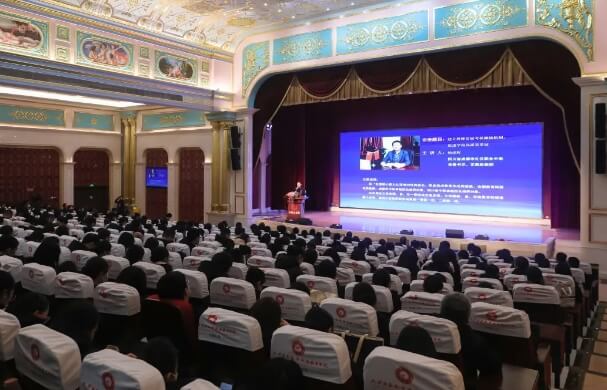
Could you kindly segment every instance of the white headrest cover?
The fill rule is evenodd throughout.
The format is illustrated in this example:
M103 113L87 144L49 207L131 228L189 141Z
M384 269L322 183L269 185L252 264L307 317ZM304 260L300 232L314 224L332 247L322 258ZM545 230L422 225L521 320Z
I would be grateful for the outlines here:
M514 286L513 291L513 298L514 302L524 302L542 304L549 304L560 305L560 297L558 291L552 286L548 286L535 284L519 283Z
M337 270L336 276L336 280L342 285L344 285L355 281L355 275L353 270L349 268L336 267L336 272Z
M147 288L156 289L159 279L166 274L165 268L157 264L140 261L132 265L143 270L146 275L146 282Z
M93 298L96 309L101 313L125 316L133 316L141 311L141 305L139 293L134 287L122 283L106 282L100 284L95 288L95 292Z
M119 257L124 257L126 253L126 249L125 249L124 245L116 243L111 243L111 248L110 252L112 256L113 255Z
M200 317L198 331L198 339L204 341L254 352L263 348L263 342L261 328L257 320L253 317L232 311L219 308L208 308Z
M504 284L508 290L512 290L514 285L518 284L519 283L524 283L528 280L527 279L526 275L510 274L504 276L503 280Z
M45 295L53 295L54 292L56 273L53 268L35 263L24 264L22 269L21 280L23 288L31 291Z
M72 272L62 272L57 275L55 281L55 287L54 294L56 298L65 298L69 299L74 298L79 298L84 299L93 297L94 285L93 281L89 276Z
M463 378L458 368L451 363L404 351L389 347L379 347L374 349L365 361L363 372L365 390L378 390L387 388L413 390L465 390Z
M301 282L307 285L308 288L313 289L319 290L324 292L328 292L337 295L337 285L335 280L327 277L323 277L311 275L301 275L296 278L296 282Z
M275 266L275 262L276 260L271 257L263 256L252 256L247 260L247 264L249 267L268 268L274 268Z
M290 279L289 275L287 271L283 269L269 268L261 268L265 275L265 286L271 286L285 288L290 288Z
M575 282L572 276L567 275L563 275L554 273L555 274L547 274L543 275L544 280L547 285L553 286L557 288L571 288L573 294L575 294Z
M182 387L181 388L180 390L220 390L220 389L210 382L207 381L202 379L197 379L194 381L189 383Z
M361 276L371 271L371 266L368 262L364 261L348 260L342 260L340 263L340 267L345 268L349 268L353 270L355 274L356 275Z
M440 308L442 300L444 296L442 294L421 292L414 292L408 291L401 299L401 305L402 309L416 313L427 314L436 314L440 313Z
M269 297L273 299L280 305L281 309L282 317L287 320L304 322L306 313L312 308L310 296L304 292L299 290L289 289L274 287L268 287L263 289L260 295L260 298Z
M164 379L159 371L154 367L143 360L134 358L110 349L105 349L98 352L88 354L84 359L81 370L80 381L80 389L106 389L161 390L165 389Z
M186 278L190 293L190 297L200 299L202 299L209 296L208 282L205 274L199 271L195 271L183 269L177 269L174 271L184 274Z
M199 246L192 248L191 253L192 256L211 256L215 254L215 250L216 249L205 246Z
M351 376L350 356L345 341L337 335L299 327L287 325L279 328L273 333L271 344L271 358L283 358L293 361L299 365L305 377L316 379L331 383L342 384L348 381Z
M531 338L530 320L526 312L509 307L482 302L473 302L469 322L472 329L487 333L520 338Z
M102 258L107 262L109 267L108 272L108 279L112 280L116 280L121 272L126 268L130 267L130 262L125 258L111 255L107 255Z
M79 387L81 360L78 344L69 337L40 324L36 324L22 329L16 338L14 356L17 369L20 373L46 388L53 390L73 390Z
M170 252L180 252L184 254L185 256L189 256L190 254L190 248L187 244L179 243L170 243L166 245L167 250Z
M585 281L585 276L584 271L578 268L571 268L572 275L576 283L581 284L583 284Z
M188 256L183 259L183 267L184 269L193 270L198 270L200 263L204 261L210 261L210 258L206 257L194 256Z
M392 295L391 290L387 288L382 286L372 285L377 299L375 309L380 312L391 313L394 309L394 304L392 299Z
M250 309L256 301L256 297L255 290L252 284L244 280L222 277L214 279L211 283L210 291L211 301L212 304L243 309Z
M248 268L245 264L241 263L233 263L227 273L230 278L245 280L246 278L246 274L248 270Z
M59 237L59 239L60 245L63 247L68 247L72 241L77 240L77 238L72 236L67 235L63 235Z
M480 283L487 283L491 285L493 289L499 290L503 290L503 285L499 280L491 278L473 277L469 276L469 277L464 278L462 284L464 289L471 287L478 287Z
M456 324L449 320L433 316L419 314L403 310L399 310L391 316L389 325L390 333L390 344L395 346L402 329L409 325L418 326L428 331L432 339L437 352L448 354L456 354L460 352L461 346L460 335Z
M411 282L411 273L409 269L403 267L399 267L394 265L383 264L378 267L379 269L383 268L388 267L392 268L397 272L398 276L403 284L410 284Z
M32 258L34 256L35 252L40 245L41 243L33 241L29 241L25 243L26 249L24 256L24 257L28 258Z
M474 277L478 278L485 274L485 272L484 270L474 269L463 269L461 272L461 278L463 279L469 277Z
M422 280L412 280L410 286L410 291L423 292L423 285L424 281ZM443 283L443 287L439 294L441 294L445 295L449 294L453 292L453 286L447 283Z
M390 274L390 284L389 289L398 293L399 295L402 291L402 284L403 284L400 278L396 275ZM367 273L362 276L362 281L367 283L372 284L373 274L374 273Z
M309 263L304 262L300 264L300 268L303 274L314 275L315 275L315 269L313 265ZM339 280L339 277L336 279Z
M14 349L15 339L20 329L20 324L17 318L13 315L8 313L3 310L0 310L0 361L4 362L13 359L14 355Z
M334 319L334 329L337 331L350 331L356 334L375 336L379 333L377 317L375 309L367 304L339 298L327 298L321 302L320 307L328 311Z
M0 270L10 273L14 280L17 282L21 281L21 277L23 265L22 261L16 258L4 255L0 257Z
M97 256L97 254L93 252L84 250L76 250L71 253L71 260L76 266L78 270L81 270L88 261L92 258Z
M469 287L464 290L465 296L472 302L482 302L509 307L513 307L513 302L511 294L507 291L485 288L473 287Z

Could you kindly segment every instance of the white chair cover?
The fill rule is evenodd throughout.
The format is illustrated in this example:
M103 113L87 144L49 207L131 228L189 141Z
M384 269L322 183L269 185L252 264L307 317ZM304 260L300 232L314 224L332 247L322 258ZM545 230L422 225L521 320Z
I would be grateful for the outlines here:
M219 388L210 382L207 381L203 379L197 379L192 382L189 383L182 387L181 388L180 390L220 390Z
M308 288L330 293L337 295L337 285L335 280L327 277L323 277L310 275L301 275L296 278L296 282L301 282L307 285Z
M552 286L548 286L535 284L519 283L514 286L513 293L513 302L523 302L541 304L547 304L560 305L561 301L558 291Z
M245 264L241 263L233 263L227 274L231 278L243 280L247 279L246 278L246 274L248 270L248 268Z
M56 273L53 268L35 263L28 263L23 266L22 270L21 279L22 287L27 290L45 295L53 295L54 293Z
M530 338L531 334L530 321L528 315L524 311L500 305L495 305L484 302L473 302L469 322L470 326L475 330L487 333L520 338Z
M260 256L256 255L258 256L252 256L247 260L247 264L249 267L266 268L274 268L276 260L271 257L264 256Z
M183 268L189 270L193 270L197 271L199 267L200 263L204 262L205 261L211 261L211 258L207 257L192 256L188 256L183 259ZM178 252L173 252L176 253Z
M20 324L17 318L13 315L8 313L3 310L0 310L0 362L5 362L13 359L14 355L14 350L15 340L20 329Z
M478 278L485 274L485 270L473 269L463 269L461 272L461 278L464 279L470 277Z
M269 297L273 299L280 305L282 316L285 320L289 320L302 322L305 321L305 316L312 306L311 299L309 295L304 292L299 290L274 287L268 287L263 289L260 295L260 298Z
M474 287L469 287L464 290L464 294L466 295L471 302L482 302L509 307L513 307L513 302L511 294L507 291L486 288Z
M290 288L290 279L289 275L287 271L283 269L269 268L261 268L265 275L265 282L264 286L268 287L270 286L282 288Z
M251 248L251 255L254 256L272 257L272 253L271 250L264 248Z
M216 253L216 249L215 247L203 246L198 246L193 248L192 247L191 254L193 256L212 256Z
M244 280L222 277L212 280L210 287L210 296L211 304L248 310L252 307L256 300L255 290L252 284Z
M374 288L377 301L375 307L376 310L380 312L391 313L394 309L394 303L392 299L392 295L391 290L387 288L382 286L373 285L373 290Z
M556 273L554 274L546 274L543 276L546 285L552 286L556 289L560 296L561 300L561 306L567 307L571 307L575 306L575 298L576 294L575 290L575 282L572 276L566 275L561 275Z
M399 267L394 265L384 264L383 264L378 267L380 269L386 267L390 267L396 270L398 276L403 284L408 285L411 283L411 273L409 269L403 267Z
M571 268L572 275L576 283L580 285L583 285L585 281L585 275L583 270L579 268Z
M125 257L126 253L126 249L125 249L124 245L116 243L111 243L111 249L110 254L117 257Z
M425 314L439 314L442 300L444 295L436 293L416 292L408 291L401 299L401 308L404 310L416 313Z
M178 252L182 253L186 256L190 256L190 248L187 244L179 243L168 243L166 247L169 252Z
M336 271L337 271L336 275L336 279L340 285L345 285L352 282L355 282L355 275L353 270L349 268L336 267Z
M470 287L478 287L482 283L487 283L491 285L493 289L499 290L503 290L503 286L501 282L496 279L470 276L463 279L462 283L463 289Z
M241 349L254 352L263 348L263 342L261 328L257 320L253 317L232 311L219 308L209 308L199 317L198 338L199 340Z
M185 275L191 298L203 299L209 296L208 282L205 274L199 271L195 271L183 269L175 269L176 272L179 272Z
M451 354L456 354L460 352L461 348L461 344L460 335L456 324L449 320L439 317L419 314L403 310L399 310L391 316L389 325L390 335L390 344L395 346L401 332L405 327L410 325L414 326L418 326L428 331L433 341L436 351L440 353Z
M39 242L29 241L25 243L26 247L24 257L28 258L32 258L34 255L37 249L40 245L40 243Z
M98 255L94 252L83 250L76 250L71 253L71 260L76 266L78 270L82 270L82 269L90 259L97 256Z
M299 365L305 377L311 378L331 383L342 384L348 381L351 376L350 356L345 341L337 335L299 327L288 325L279 328L273 334L271 344L271 358L282 358L293 361Z
M54 390L73 390L78 389L80 376L81 360L78 344L69 337L40 324L36 324L21 329L15 341L14 357L17 370L22 374L47 389Z
M397 275L392 275L391 273L390 277L391 279L389 289L396 292L397 294L401 294L402 292L402 286L403 284L401 280ZM367 283L372 284L373 274L374 273L367 273L362 276L362 281Z
M304 262L300 264L300 270L301 270L303 274L310 275L315 275L315 269L313 265L309 263Z
M125 316L133 316L141 311L141 305L140 296L138 292L135 288L125 284L110 282L106 282L98 285L95 289L93 299L96 309L101 313Z
M458 368L451 363L441 360L435 359L389 347L379 347L374 349L365 361L363 372L365 390L383 390L388 388L412 390L465 390L463 378Z
M352 269L357 276L361 276L371 271L371 266L368 262L364 261L348 260L342 260L339 266L342 268L348 268Z
M130 266L130 262L125 258L111 255L107 255L102 258L107 262L109 267L108 272L108 280L116 280L121 272L125 269Z
M80 389L121 389L144 390L165 390L164 379L159 371L154 367L141 359L134 358L116 351L109 349L104 349L98 352L88 354L84 359L81 370L80 381Z
M70 272L63 272L56 275L55 282L54 294L56 298L69 299L84 299L93 298L94 288L93 280L89 276L78 273Z
M417 275L417 279L422 280L423 280L427 277L437 272L438 271L420 270ZM447 283L451 284L453 287L454 283L453 277L450 273L446 272L439 272L444 276L445 276Z
M140 261L133 264L133 266L142 269L146 275L146 282L147 288L156 289L159 279L166 274L165 268L159 265L147 262Z
M508 290L512 291L514 286L519 283L526 283L527 279L526 275L508 274L506 275L505 275L503 279L504 285Z
M16 258L4 255L0 257L0 270L10 273L16 283L20 282L21 280L23 266L23 262Z
M73 241L77 240L77 238L72 236L67 235L63 235L59 237L60 246L63 247L69 247L69 246L72 242Z
M379 333L377 316L374 308L364 303L338 298L327 298L321 302L320 307L329 312L334 319L334 331L350 331L356 334L375 336Z

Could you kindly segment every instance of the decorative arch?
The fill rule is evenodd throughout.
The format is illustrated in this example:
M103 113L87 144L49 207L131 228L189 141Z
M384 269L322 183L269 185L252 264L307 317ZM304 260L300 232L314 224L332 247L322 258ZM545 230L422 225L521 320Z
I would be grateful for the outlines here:
M145 213L150 218L162 218L167 214L168 196L167 188L152 188L146 186L146 196ZM168 168L168 152L163 148L152 148L144 150L145 164L145 168L159 167Z

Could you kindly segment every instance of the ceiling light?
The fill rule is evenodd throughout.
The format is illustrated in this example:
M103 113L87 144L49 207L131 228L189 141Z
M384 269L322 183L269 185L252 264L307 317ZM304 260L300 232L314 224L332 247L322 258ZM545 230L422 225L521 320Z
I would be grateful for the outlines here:
M263 4L266 8L268 5L267 1L266 3Z
M326 9L326 11L330 11L331 10L328 6Z
M295 19L295 15L293 15L292 14L291 19Z
M341 19L345 18L344 17L343 13L342 15L339 15L340 20Z
M312 23L308 21L304 24L307 26L310 26L311 24Z
M0 86L0 94L4 94L16 96L30 97L44 99L54 100L66 102L94 105L118 108L126 108L139 106L143 106L145 104L133 102L90 97L77 95L28 89L22 88L17 88L4 86Z
M282 12L282 10L280 7L277 12L280 13Z
M350 6L354 6L355 4L356 3L352 2L351 1Z

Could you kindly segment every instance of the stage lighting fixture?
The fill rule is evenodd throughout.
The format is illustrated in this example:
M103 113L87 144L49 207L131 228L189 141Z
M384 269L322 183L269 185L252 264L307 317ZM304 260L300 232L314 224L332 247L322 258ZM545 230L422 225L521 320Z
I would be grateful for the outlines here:
M335 229L341 229L343 228L341 224L332 224L331 223L330 228Z
M400 231L400 234L403 235L413 235L415 231L411 230L404 229Z
M475 236L475 240L489 240L489 236L484 234L480 234Z

